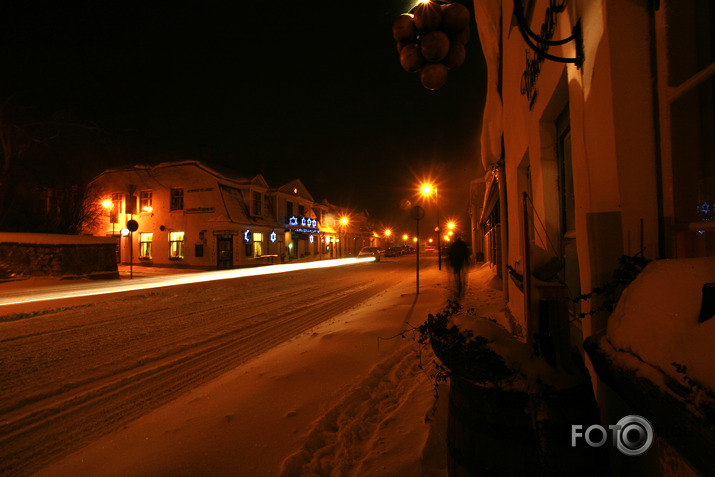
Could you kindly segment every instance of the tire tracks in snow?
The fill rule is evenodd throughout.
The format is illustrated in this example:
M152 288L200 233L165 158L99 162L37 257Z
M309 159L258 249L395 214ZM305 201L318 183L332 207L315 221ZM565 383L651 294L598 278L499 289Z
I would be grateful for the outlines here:
M198 286L99 304L75 314L70 310L34 318L34 323L8 322L0 331L0 417L0 476L28 474L137 418L194 387L206 382L267 350L356 305L387 288L395 274L385 274L378 280L336 278L327 273L317 273L312 278L324 279L318 284L304 279L299 286L277 291L271 286L232 287L224 284L209 292ZM138 311L130 317L122 316L121 308L129 303ZM285 285L296 279L285 276L278 283ZM46 332L39 331L44 323L48 323Z

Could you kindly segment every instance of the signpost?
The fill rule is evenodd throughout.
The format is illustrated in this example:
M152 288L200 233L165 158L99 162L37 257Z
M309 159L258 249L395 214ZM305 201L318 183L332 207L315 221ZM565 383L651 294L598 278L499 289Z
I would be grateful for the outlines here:
M419 294L419 253L420 249L419 234L419 221L424 217L425 213L424 209L419 206L414 206L411 210L410 214L413 219L416 220L416 236L417 240L416 245L416 294Z
M130 219L127 223L126 227L129 232L130 248L130 279L133 279L133 234L138 228L138 223L135 219Z

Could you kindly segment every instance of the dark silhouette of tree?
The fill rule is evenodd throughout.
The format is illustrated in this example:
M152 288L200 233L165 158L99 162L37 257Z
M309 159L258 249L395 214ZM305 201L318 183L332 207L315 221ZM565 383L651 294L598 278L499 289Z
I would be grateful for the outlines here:
M87 164L88 144L96 140L102 130L95 125L74 120L67 111L57 111L51 114L41 112L35 108L24 106L13 96L5 99L0 106L0 231L33 232L78 234L82 232L84 224L96 211L86 209L87 199L94 192L87 188Z

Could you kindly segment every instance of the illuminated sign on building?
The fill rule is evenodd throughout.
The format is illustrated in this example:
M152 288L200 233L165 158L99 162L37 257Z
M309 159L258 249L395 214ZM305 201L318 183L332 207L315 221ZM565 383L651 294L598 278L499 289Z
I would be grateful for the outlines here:
M244 230L244 241L247 243L251 242L250 241L250 236L249 238L250 230L246 230L245 232Z
M289 226L297 226L299 225L303 227L309 227L313 229L317 229L317 220L304 217L300 218L296 217L297 216L293 216L289 218Z
M274 244L275 240L276 242L277 236L274 230L270 235L270 239Z

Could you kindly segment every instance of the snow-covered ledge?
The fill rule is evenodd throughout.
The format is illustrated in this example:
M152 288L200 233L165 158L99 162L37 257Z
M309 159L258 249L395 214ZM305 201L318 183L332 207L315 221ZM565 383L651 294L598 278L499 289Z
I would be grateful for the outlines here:
M0 281L39 276L61 278L118 278L116 258L116 239L109 237L78 236L51 234L0 233Z
M715 336L715 318L699 321L704 284L715 282L715 257L692 259L663 260L650 263L625 290L609 320L606 332L586 339L585 348L599 378L609 386L636 411L651 421L657 438L665 440L694 468L705 475L710 475L715 467Z

